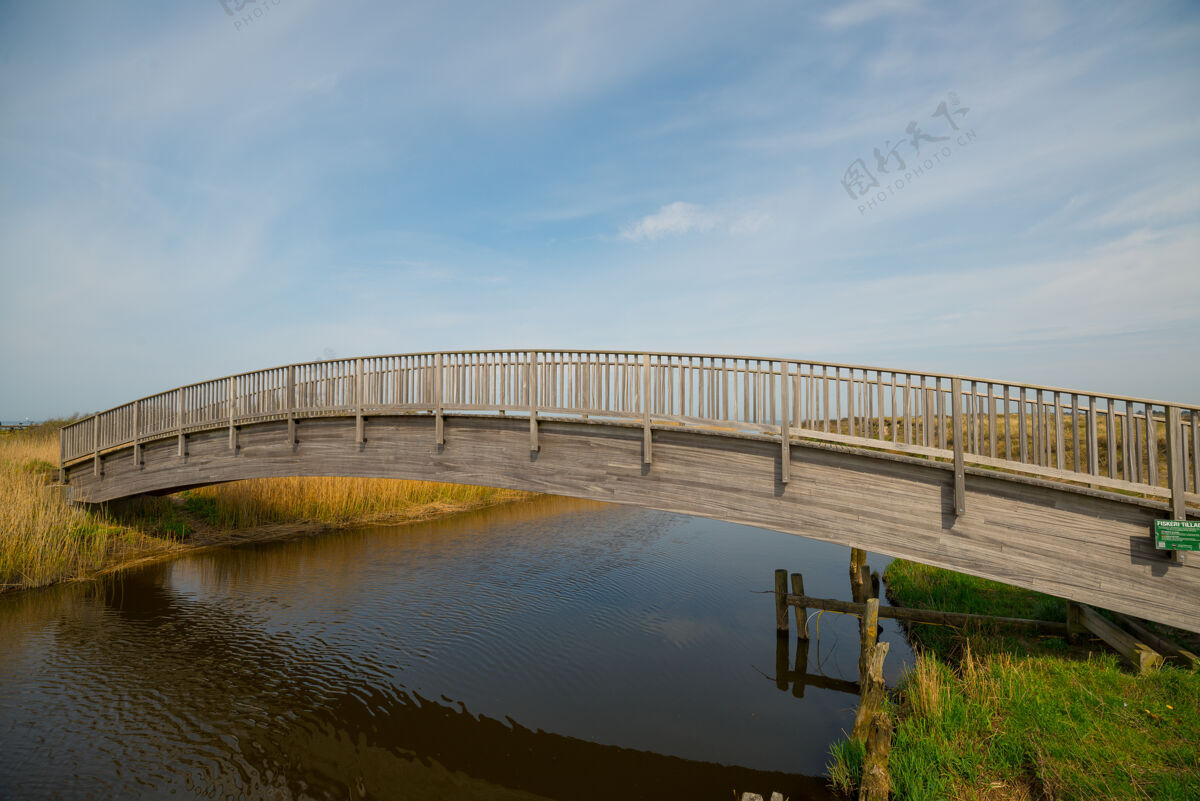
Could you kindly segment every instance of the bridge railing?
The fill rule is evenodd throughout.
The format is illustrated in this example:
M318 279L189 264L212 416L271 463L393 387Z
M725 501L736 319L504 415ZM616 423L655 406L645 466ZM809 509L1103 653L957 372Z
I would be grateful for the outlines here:
M1200 505L1200 406L971 377L801 360L724 355L601 351L496 350L408 354L308 362L215 379L159 393L73 423L62 430L61 461L65 465L118 448L160 438L266 420L341 415L478 413L621 420L651 428L680 427L781 437L784 449L795 438L909 454L1163 499Z

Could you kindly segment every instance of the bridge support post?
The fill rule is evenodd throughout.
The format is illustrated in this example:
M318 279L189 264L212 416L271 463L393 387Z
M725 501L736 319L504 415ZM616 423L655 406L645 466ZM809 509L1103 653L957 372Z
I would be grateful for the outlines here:
M954 506L956 515L961 515L965 513L965 482L964 449L962 425L962 380L956 377L951 379L951 411L953 435Z
M642 395L643 417L643 465L649 465L652 461L652 443L650 401L651 384L650 355L643 353L642 358L642 366L643 382ZM786 629L786 615L785 617L785 631ZM786 582L786 570L784 573Z

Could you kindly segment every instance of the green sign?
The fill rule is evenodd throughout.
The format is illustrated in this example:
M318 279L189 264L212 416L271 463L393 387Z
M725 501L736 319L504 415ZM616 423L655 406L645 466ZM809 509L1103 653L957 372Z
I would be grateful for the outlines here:
M1162 520L1155 520L1154 524L1155 544L1156 549L1183 551L1200 551L1200 521Z

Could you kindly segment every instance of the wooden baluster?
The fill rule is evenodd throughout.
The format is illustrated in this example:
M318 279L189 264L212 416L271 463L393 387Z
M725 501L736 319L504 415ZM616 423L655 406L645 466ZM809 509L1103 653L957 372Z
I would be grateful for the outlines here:
M781 464L781 483L787 484L790 477L790 430L789 417L788 380L789 366L787 362L780 362L780 390L781 394L780 403Z
M652 461L651 449L652 445L650 406L650 355L643 353L642 358L642 371L643 383L642 400L643 422L643 464L650 465Z
M961 515L965 513L965 471L962 426L962 380L956 377L951 380L951 403L954 446L954 488L955 510L956 515Z
M538 400L537 396L538 390L537 371L536 367L537 359L537 353L532 351L527 354L527 364L526 368L530 421L530 452L538 452L540 448L538 436Z

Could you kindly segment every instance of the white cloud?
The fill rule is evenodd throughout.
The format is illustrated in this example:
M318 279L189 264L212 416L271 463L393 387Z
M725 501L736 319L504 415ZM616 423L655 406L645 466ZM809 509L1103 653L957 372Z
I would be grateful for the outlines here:
M620 237L629 241L651 241L668 236L677 236L689 233L721 230L736 236L760 233L772 220L771 214L757 210L736 214L724 214L708 211L694 204L678 201L663 206L658 211L622 228Z
M912 0L857 0L842 5L826 14L823 19L828 26L837 29L850 27L872 21L880 17L899 13L910 14L918 10L921 4Z
M679 235L696 231L709 231L721 222L720 217L704 211L694 204L678 201L664 206L659 210L622 229L621 234L622 238L632 241L656 240L664 236Z

